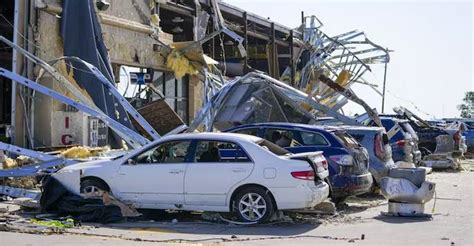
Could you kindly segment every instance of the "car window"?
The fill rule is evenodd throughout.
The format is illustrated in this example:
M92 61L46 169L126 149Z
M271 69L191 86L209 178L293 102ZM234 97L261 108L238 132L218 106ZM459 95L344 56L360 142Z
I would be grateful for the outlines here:
M246 153L240 146L236 144L231 142L221 141L199 141L196 146L196 150L194 158L193 157L194 162L247 162L251 162L251 160Z
M270 129L266 129L265 135L265 139L283 148L288 147L301 146L302 144L297 141L295 135L296 135L293 131L289 130L272 128L268 128Z
M234 132L235 133L245 134L249 135L258 136L258 128L248 128L244 129L241 129Z
M321 134L317 133L303 131L299 131L300 135L303 145L328 145L328 143L327 141Z
M161 144L156 147L150 149L136 156L133 160L136 164L157 163L184 163L190 146L190 141L172 141L174 142L169 142Z
M272 153L279 156L282 156L290 154L290 152L283 148L275 144L274 144L267 140L262 139L259 141L255 143L257 144L264 149L271 152Z

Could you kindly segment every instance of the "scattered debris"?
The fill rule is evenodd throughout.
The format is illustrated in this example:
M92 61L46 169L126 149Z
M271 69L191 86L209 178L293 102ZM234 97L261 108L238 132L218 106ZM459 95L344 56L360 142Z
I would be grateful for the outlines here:
M71 218L67 218L67 219L63 221L55 220L42 220L32 219L29 221L33 224L44 226L53 227L62 229L67 228L73 228L75 224L75 221Z
M426 171L423 169L411 168L413 169L394 169L390 170L388 177L382 178L380 186L382 194L388 201L388 213L382 212L383 215L419 217L432 216L424 213L424 205L434 197L436 184L432 182L426 181Z

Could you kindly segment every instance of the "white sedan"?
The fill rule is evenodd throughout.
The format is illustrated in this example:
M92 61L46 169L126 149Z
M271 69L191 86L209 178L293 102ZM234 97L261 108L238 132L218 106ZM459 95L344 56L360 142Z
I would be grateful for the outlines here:
M327 198L330 187L323 181L328 174L326 161L320 152L315 152L293 155L281 148L263 139L248 135L228 133L198 133L196 134L181 134L164 137L142 148L111 160L86 162L65 167L59 173L78 170L81 175L81 193L92 192L98 189L109 191L117 198L138 208L157 209L170 209L200 211L235 212L242 222L264 222L277 210L303 209L315 206Z

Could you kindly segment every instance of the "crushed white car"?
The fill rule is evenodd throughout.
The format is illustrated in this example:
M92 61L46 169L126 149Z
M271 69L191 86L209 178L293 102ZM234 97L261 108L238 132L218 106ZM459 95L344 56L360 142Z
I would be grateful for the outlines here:
M227 133L198 133L196 134L181 134L165 137L140 149L110 160L103 160L81 163L62 168L55 176L68 175L72 172L80 173L80 192L85 193L100 190L109 191L118 199L137 208L227 212L235 212L242 222L263 222L269 219L274 211L311 208L325 200L329 194L329 186L323 180L328 177L327 164L321 152L313 152L295 155L263 139L247 135ZM62 183L77 182L72 179L63 179ZM65 184L73 188L75 184Z

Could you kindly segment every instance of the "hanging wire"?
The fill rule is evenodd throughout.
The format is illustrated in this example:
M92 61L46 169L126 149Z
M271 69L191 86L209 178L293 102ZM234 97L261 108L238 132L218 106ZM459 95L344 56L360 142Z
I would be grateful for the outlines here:
M16 34L20 36L23 40L34 46L40 50L45 51L44 49L39 46L33 41L28 40L25 36L23 36L20 32L16 31ZM0 14L0 17L14 30L15 30L14 25L2 14Z
M401 97L394 93L388 89L386 89L387 92L394 97L404 102L408 103L413 106L416 111L430 117L435 118L434 115L429 114L431 113L426 112L421 109L412 101Z

